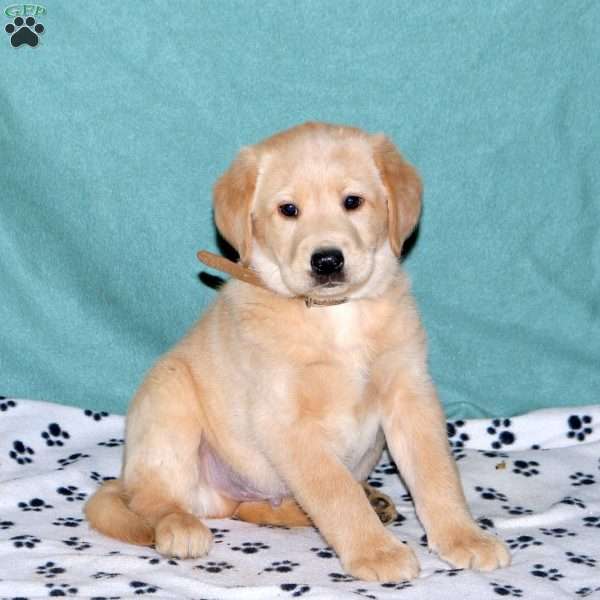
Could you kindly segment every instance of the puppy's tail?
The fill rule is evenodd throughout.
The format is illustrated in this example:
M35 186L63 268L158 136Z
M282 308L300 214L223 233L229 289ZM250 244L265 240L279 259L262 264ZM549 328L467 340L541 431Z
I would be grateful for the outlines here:
M154 541L154 528L139 515L128 508L126 495L121 479L106 481L86 503L84 510L86 516L91 526L102 534L115 538L122 541L138 545L151 545Z

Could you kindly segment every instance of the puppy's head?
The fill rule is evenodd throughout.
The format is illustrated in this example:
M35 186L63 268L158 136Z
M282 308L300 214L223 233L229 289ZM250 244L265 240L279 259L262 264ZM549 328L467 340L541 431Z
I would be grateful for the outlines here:
M215 221L222 235L239 253L241 262L254 268L268 287L285 296L310 296L314 298L363 297L376 294L393 273L404 242L416 225L421 208L421 182L415 170L404 161L391 141L383 135L370 135L358 129L317 123L307 123L278 134L256 145L243 149L228 170L218 181L214 189Z

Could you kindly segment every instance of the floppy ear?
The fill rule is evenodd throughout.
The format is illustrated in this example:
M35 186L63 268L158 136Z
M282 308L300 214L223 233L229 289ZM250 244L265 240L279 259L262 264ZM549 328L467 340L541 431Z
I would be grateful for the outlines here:
M227 242L237 250L240 256L240 262L245 265L249 263L252 244L252 201L258 172L256 156L251 148L244 148L240 152L228 170L218 179L213 189L215 222L220 232Z
M417 224L421 210L421 203L422 183L416 170L404 160L392 142L382 134L377 134L371 138L375 162L387 192L388 226L388 234L391 247L396 256L400 256L403 243L409 236Z

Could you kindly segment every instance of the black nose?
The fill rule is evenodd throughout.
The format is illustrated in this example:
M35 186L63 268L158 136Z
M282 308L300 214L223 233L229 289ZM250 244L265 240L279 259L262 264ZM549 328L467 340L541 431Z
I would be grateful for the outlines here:
M320 275L329 275L341 271L344 265L344 257L342 252L336 248L327 248L318 250L311 255L311 268L314 273Z

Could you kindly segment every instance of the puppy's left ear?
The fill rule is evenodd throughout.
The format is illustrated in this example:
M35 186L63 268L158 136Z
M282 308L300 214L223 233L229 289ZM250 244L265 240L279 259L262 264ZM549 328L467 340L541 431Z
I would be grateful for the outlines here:
M250 259L252 244L252 202L256 185L258 170L257 158L252 148L244 148L239 153L230 167L217 181L213 189L215 222L220 232L227 242L236 249L240 256L240 262L247 266Z
M400 256L403 244L417 224L421 210L422 183L417 171L404 160L392 142L382 134L378 134L371 137L374 159L387 193L388 223L388 234L391 247L396 256Z

